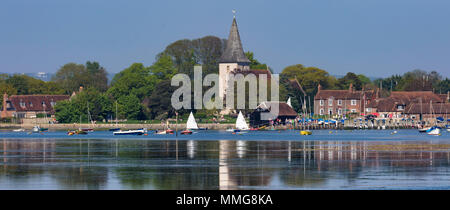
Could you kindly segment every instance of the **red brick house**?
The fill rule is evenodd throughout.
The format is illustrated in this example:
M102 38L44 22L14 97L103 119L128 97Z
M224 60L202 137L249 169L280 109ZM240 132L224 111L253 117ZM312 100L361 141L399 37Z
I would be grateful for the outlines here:
M445 98L437 94L435 94L431 91L392 91L389 97L385 98L380 98L375 100L371 103L367 105L367 109L373 112L378 113L378 118L385 119L404 119L408 118L413 119L424 119L431 118L430 109L430 103L434 109L435 114L440 114L445 113L446 107L449 105L446 102Z
M358 91L354 90L352 83L348 90L322 90L320 84L319 84L317 93L314 98L314 115L327 115L335 117L343 116L347 114L354 113L365 113L366 106L378 97L378 92L374 90L366 90Z
M3 104L0 116L3 118L15 117L20 118L35 118L37 114L42 113L50 114L54 114L54 107L57 102L63 100L67 100L71 97L67 95L15 95L9 96L5 93L3 96Z

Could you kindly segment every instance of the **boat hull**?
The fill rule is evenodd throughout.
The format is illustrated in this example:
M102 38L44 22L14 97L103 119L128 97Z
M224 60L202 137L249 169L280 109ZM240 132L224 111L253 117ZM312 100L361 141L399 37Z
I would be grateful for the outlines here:
M129 130L127 131L117 131L112 134L116 135L142 135L146 132L143 130Z
M300 134L303 135L312 135L312 132L310 131L300 131Z

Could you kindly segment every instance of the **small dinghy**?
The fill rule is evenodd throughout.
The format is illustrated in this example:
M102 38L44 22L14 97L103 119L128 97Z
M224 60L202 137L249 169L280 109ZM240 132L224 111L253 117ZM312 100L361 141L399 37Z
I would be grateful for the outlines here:
M13 130L13 132L23 132L26 130L22 128L18 129Z
M33 127L32 130L33 133L37 133L41 131L41 130L40 126L37 125Z
M196 121L192 112L191 111L186 125L186 127L187 129L192 130L207 130L207 128L199 128L197 123L196 122Z
M312 135L312 132L308 130L303 130L299 132L301 133L299 134L304 135Z
M181 133L179 134L184 135L191 135L193 132L188 129L187 130L181 131Z
M247 124L243 115L241 111L240 110L238 117L236 121L235 127L237 128L233 129L228 129L225 131L232 132L238 132L250 130L249 126Z

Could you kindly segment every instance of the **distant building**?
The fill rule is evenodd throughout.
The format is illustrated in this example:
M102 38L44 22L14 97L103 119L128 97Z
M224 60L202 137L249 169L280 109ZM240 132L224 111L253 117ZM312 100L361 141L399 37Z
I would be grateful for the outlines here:
M358 91L354 90L352 83L348 90L322 90L320 83L318 86L318 91L314 98L314 115L326 115L334 117L340 117L349 114L353 113L357 114L364 113L369 113L372 111L366 109L367 105L377 98L378 98L378 92L374 90L366 90Z
M446 99L440 95L435 94L431 91L392 91L389 97L383 98L379 98L373 101L367 105L367 109L370 109L371 112L376 113L378 119L391 119L395 120L408 119L412 119L423 120L433 118L433 115L430 110L431 109L435 115L438 114L445 114L447 108L450 104L446 103ZM430 108L430 103L432 105Z
M54 107L58 101L67 100L71 97L67 95L15 95L9 96L5 93L3 96L3 105L1 113L1 117L4 118L14 117L19 118L36 118L37 114L42 113L50 114L54 114Z
M271 120L279 120L283 123L287 120L295 119L298 115L298 113L290 106L287 103L283 102L263 102L251 113L250 118L250 126L253 127L258 127L266 125L270 125L270 121L266 120L261 120L261 113L269 113L274 105L277 104L279 109L278 116L274 116Z

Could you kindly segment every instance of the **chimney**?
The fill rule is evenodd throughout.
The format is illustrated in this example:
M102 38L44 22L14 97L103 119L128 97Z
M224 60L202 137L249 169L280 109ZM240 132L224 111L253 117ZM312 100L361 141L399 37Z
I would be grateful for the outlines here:
M352 92L353 92L353 84L351 83L349 87L349 91Z
M321 90L321 86L319 82L318 87L318 92L322 91Z

